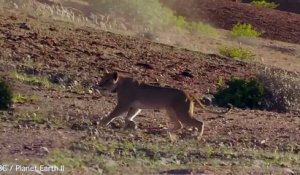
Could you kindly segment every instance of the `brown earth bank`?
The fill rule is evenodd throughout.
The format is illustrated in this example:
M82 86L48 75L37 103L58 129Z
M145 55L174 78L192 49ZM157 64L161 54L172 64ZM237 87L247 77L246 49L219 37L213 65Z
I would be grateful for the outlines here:
M224 29L231 29L234 24L241 23L250 23L257 29L264 32L263 37L293 43L300 43L300 15L292 13L271 9L263 7L259 7L244 3L239 3L232 0L188 0L184 1L178 0L159 0L164 4L176 11L180 15L184 16L191 20L204 21L213 25L216 27ZM66 7L72 7L78 9L86 15L89 16L93 10L89 7L87 1L78 0L62 2ZM298 10L299 2L294 2L286 1L285 3L279 2L283 5L277 8L294 8ZM38 0L39 2L46 3L51 5L56 3L48 0Z
M46 163L61 160L65 156L69 159L85 159L81 163L89 169L96 170L95 165L99 165L98 159L102 158L117 167L121 167L122 171L113 174L129 174L133 172L140 174L147 172L157 173L170 168L171 165L184 167L189 169L201 169L195 172L208 172L212 174L221 174L225 172L233 174L253 174L253 172L261 172L261 162L256 162L257 157L264 156L260 159L273 161L273 157L265 156L264 151L285 152L294 155L299 155L300 145L300 117L296 114L282 113L254 110L235 109L226 116L216 116L196 111L196 116L202 117L206 124L202 141L195 140L189 130L184 130L178 134L179 141L171 144L162 129L167 126L168 119L163 111L146 111L137 117L138 131L122 131L123 120L116 120L111 126L105 127L98 126L100 118L106 115L116 104L115 95L104 93L95 93L89 90L100 78L105 68L111 70L118 69L125 70L137 79L149 83L157 83L187 90L196 95L216 90L216 81L221 77L225 80L234 77L252 77L256 72L257 66L232 59L222 58L215 55L207 55L166 45L154 43L136 38L123 36L86 27L80 27L64 22L39 19L32 16L21 15L15 12L0 12L0 77L8 82L12 86L15 93L30 96L35 96L36 100L14 104L12 111L0 113L0 160L4 162L22 160L29 162L36 159L45 159L51 157ZM159 155L162 162L162 168L155 166L151 168L149 164L130 164L122 157L126 157L125 149L134 155L130 160L140 162L146 158L153 160L154 155ZM37 83L17 75L18 73L23 75L44 76L56 86L50 88L42 87ZM292 163L284 164L276 163L269 172L273 172L284 167L299 172L298 157ZM54 151L62 149L61 156L52 157ZM246 150L263 150L254 154L241 152ZM251 167L247 170L240 164L241 160L246 160L244 164ZM76 169L68 174L87 174L81 172ZM141 145L142 149L128 148L131 145ZM136 158L141 151L145 155L142 160ZM72 156L68 157L65 152L71 152ZM208 148L207 152L199 151L204 148ZM215 166L215 159L221 162ZM225 150L219 154L218 148ZM42 121L36 116L43 116ZM107 153L103 152L107 146ZM216 146L217 150L210 150ZM76 158L77 153L82 156ZM176 162L167 164L171 160ZM93 149L88 149L91 144ZM248 160L254 161L253 165ZM227 152L233 149L233 153Z
M207 55L182 49L177 49L171 46L157 44L142 40L130 37L126 37L96 30L89 28L79 28L75 27L70 24L55 22L58 24L46 23L37 23L35 19L22 17L15 14L7 15L2 14L0 29L2 35L1 54L3 58L9 57L14 63L14 67L19 71L31 74L37 74L49 76L51 80L56 74L62 73L62 75L66 74L86 86L92 85L100 76L104 68L111 70L116 69L126 70L135 76L139 80L147 82L158 82L162 84L167 84L179 88L184 88L188 89L194 93L202 93L215 90L215 83L222 76L225 80L234 77L249 77L255 73L255 66L231 59L226 59ZM32 69L30 65L26 66L29 59L36 65Z
M198 52L193 52L183 49L179 50L172 46L153 43L135 38L118 35L95 30L90 28L74 28L68 24L62 28L58 28L52 24L45 24L42 26L37 26L34 19L27 18L22 20L14 16L2 15L2 21L0 25L0 30L2 34L2 38L5 42L1 43L2 50L1 54L12 56L13 61L19 61L23 62L28 57L35 62L37 61L42 66L43 72L51 72L53 68L62 71L76 74L76 76L88 79L99 78L99 72L105 68L111 69L122 69L133 73L139 79L148 82L155 82L158 78L161 82L188 88L196 92L203 92L216 90L214 84L218 78L223 77L227 79L234 76L241 77L250 77L254 68L245 63L212 55L208 60L207 56ZM188 87L190 82L198 82L195 87ZM188 72L192 75L184 75ZM81 72L84 74L77 74Z
M270 0L267 2L274 2L279 5L276 9L284 11L296 13L300 14L300 1L298 0L289 0L291 1L287 0ZM252 0L242 0L242 2L248 3L252 2Z
M186 17L191 20L200 20L208 22L217 27L225 29L231 29L234 24L241 23L248 23L253 25L256 29L264 32L263 37L271 39L294 43L300 43L300 15L292 13L271 9L263 7L259 7L244 3L238 3L226 0L188 0L184 1L176 0L160 0L165 4L175 10L178 14Z

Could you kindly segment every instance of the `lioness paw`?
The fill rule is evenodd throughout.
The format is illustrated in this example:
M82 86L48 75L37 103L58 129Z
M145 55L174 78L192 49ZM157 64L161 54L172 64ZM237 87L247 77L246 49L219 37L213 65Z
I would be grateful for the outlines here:
M126 121L125 125L125 129L129 129L136 130L137 128L137 126L135 122L133 121Z

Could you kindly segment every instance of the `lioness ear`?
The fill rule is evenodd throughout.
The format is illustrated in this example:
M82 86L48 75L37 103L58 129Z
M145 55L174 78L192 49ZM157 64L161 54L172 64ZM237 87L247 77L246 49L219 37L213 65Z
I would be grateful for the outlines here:
M113 74L113 80L116 82L118 79L118 73L117 72L113 72L112 76Z

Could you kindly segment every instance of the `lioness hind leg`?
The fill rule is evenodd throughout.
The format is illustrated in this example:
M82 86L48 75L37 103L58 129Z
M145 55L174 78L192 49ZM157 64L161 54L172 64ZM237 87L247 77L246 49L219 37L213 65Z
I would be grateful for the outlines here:
M125 118L125 128L137 129L137 125L136 124L133 120L141 111L141 109L135 108L130 108L128 112L126 117Z
M186 112L182 114L181 114L179 118L178 118L184 125L189 126L196 127L198 131L198 138L201 138L204 130L204 124L203 122L198 120L194 118L193 117L191 113L190 112ZM179 117L179 114L178 115Z

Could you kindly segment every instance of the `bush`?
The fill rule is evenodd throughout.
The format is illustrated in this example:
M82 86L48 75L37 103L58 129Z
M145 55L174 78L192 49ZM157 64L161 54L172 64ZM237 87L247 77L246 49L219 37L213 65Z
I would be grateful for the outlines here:
M12 92L8 85L3 81L0 80L0 110L4 110L8 109L9 105L12 103L12 99L13 97Z
M188 30L204 34L212 36L216 36L217 34L217 30L210 25L202 22L192 22L188 23L188 24L186 28L188 29Z
M261 6L269 8L273 8L273 9L278 7L280 5L273 2L268 2L264 0L253 0L251 3L251 4L259 6Z
M173 22L174 18L173 11L165 7L163 7L161 3L157 0L146 0L148 1L140 0L121 0L123 1L115 0L91 0L90 2L92 7L96 10L103 14L108 14L113 16L111 17L123 17L129 20L128 22L132 23L136 23L144 25L157 26L168 25Z
M264 98L265 93L263 85L258 81L255 79L244 80L242 79L233 79L227 82L226 81L226 86L222 88L218 89L220 90L214 94L215 101L218 105L222 106L226 106L229 104L231 104L237 107L242 108L261 108L262 106L263 96Z
M248 60L253 59L253 58L255 55L252 51L243 49L240 47L230 47L222 46L224 47L220 47L219 50L220 54L221 54L228 57L242 60Z
M42 87L49 88L53 87L53 84L49 81L47 77L31 75L24 74L15 72L15 75L16 79L24 82L31 85Z
M215 100L213 101L217 104L221 106L225 106L229 103L235 106L242 108L256 108L263 109L280 112L300 112L300 78L299 74L285 71L277 69L265 68L264 70L260 70L256 77L248 80L238 79L233 79L225 83L225 86L220 84L220 80L218 80L218 91L214 95Z
M266 68L257 75L257 79L262 83L266 90L266 95L263 103L265 108L270 110L274 110L282 112L293 111L300 111L300 76L296 74L289 73L285 71L281 70L277 70L269 68Z
M189 22L182 16L178 16L169 8L165 7L161 4L159 0L121 0L123 1L115 0L91 0L90 3L96 12L97 11L103 15L111 17L117 20L125 21L126 27L131 28L139 28L141 27L150 31L159 29L169 28L170 26L174 26L178 29L185 29L202 33L207 34L213 34L213 35L217 33L215 29L209 25L199 22Z
M232 37L259 37L262 33L255 30L251 24L247 24L245 23L243 24L239 23L235 25L234 25L230 32Z

